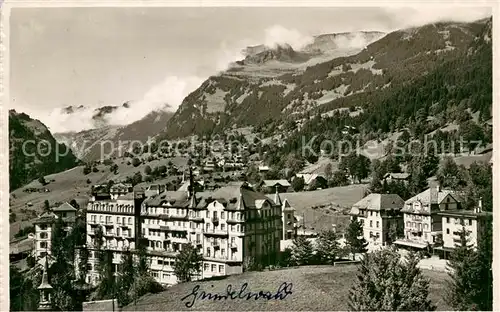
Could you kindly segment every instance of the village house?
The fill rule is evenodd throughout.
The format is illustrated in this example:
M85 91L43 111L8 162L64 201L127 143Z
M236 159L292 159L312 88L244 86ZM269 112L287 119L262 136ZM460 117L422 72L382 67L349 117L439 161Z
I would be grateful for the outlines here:
M388 183L393 182L401 182L406 184L409 182L410 176L408 173L386 173L382 179Z
M305 185L305 189L311 189L311 188L314 184L318 190L319 189L326 188L328 184L326 177L324 175L316 173L300 173L295 175L298 178L303 178L304 180Z
M423 249L435 244L437 239L442 233L443 226L442 217L438 212L449 210L460 209L460 200L458 195L454 192L450 190L442 190L438 183L431 183L431 187L423 192L414 196L406 201L402 210L404 217L404 238L399 239L394 243L404 248L415 249Z
M280 180L263 180L259 185L260 189L265 193L272 193L276 190L278 190L278 192L287 192L291 191L291 184L286 180L282 179Z
M398 194L378 194L372 193L362 199L353 205L350 212L351 218L357 218L363 225L363 235L365 239L369 244L369 248L384 246L390 239L389 235L391 227L393 225L402 229L403 227L403 217L400 211L404 205L404 201Z

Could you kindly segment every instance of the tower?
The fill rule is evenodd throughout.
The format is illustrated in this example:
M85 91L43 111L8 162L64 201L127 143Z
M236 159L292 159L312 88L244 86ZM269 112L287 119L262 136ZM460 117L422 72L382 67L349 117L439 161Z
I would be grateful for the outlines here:
M53 287L51 286L49 282L48 269L48 255L46 255L45 258L44 268L43 270L42 281L38 289L40 293L40 299L38 309L40 311L48 311L52 310L51 295Z

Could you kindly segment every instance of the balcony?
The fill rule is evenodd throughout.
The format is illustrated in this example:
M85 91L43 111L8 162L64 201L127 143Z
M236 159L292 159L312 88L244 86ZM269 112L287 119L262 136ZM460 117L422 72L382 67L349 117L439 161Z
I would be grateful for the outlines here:
M217 224L219 224L219 218L217 217L213 217L211 218L212 222L212 223Z
M202 241L201 240L197 240L194 242L196 246L202 246Z
M231 249L237 249L237 247L238 247L236 243L231 243L230 246Z
M211 242L211 246L215 248L220 248L220 243L218 242Z
M160 214L160 219L167 221L168 220L176 220L181 221L188 220L188 215L174 215L164 214Z
M191 216L189 219L190 221L203 223L204 222L204 218L200 216Z
M160 225L159 228L161 231L171 231L171 227L170 226Z
M225 237L229 236L229 235L227 231L217 230L208 230L203 233L203 234L207 236L221 236Z

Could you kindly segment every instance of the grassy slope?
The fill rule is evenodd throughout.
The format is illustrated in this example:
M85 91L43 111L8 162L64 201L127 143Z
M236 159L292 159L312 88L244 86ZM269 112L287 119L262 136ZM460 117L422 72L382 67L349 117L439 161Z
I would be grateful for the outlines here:
M57 202L69 201L77 197L87 196L91 186L86 182L89 178L93 184L104 183L110 179L117 181L124 179L128 176L132 176L135 172L140 171L144 176L144 168L148 165L153 168L159 165L167 165L169 161L178 166L184 166L188 161L184 158L177 157L173 158L156 160L134 167L126 163L131 159L119 159L114 161L119 167L117 176L110 172L108 166L102 165L97 166L100 172L92 172L87 175L83 175L83 166L76 167L72 169L62 172L45 176L46 181L55 180L44 187L36 180L10 193L11 197L10 202L10 208L17 216L18 221L10 224L10 230L11 238L21 228L29 225L29 222L20 222L24 219L33 219L29 214L31 210L38 214L42 211L44 201L48 200L51 205ZM51 192L37 192L29 193L22 191L27 188L46 188ZM33 203L32 207L25 206L29 202ZM20 211L26 208L26 212Z
M304 216L305 224L307 229L321 230L322 229L331 229L332 224L336 224L339 231L349 222L349 216L345 215L340 212L343 208L349 208L355 203L364 197L364 192L367 186L360 184L314 191L309 192L287 193L280 194L282 200L287 199L296 210L296 216ZM312 208L320 206L315 210Z
M304 267L265 272L248 272L241 275L230 276L223 280L214 281L194 282L176 285L161 293L145 296L122 310L136 310L177 311L181 310L226 311L292 311L306 310L311 311L324 311L349 310L347 301L349 290L355 280L356 266L345 266L337 267L323 266L321 267ZM280 284L284 282L293 283L293 293L284 300L280 301L248 300L204 301L198 300L192 308L188 309L180 299L190 293L195 285L200 285L200 290L214 293L223 294L228 284L232 284L233 289L239 289L244 282L248 283L248 291L267 291L276 292ZM452 309L443 301L443 290L446 285L447 273L423 270L424 274L430 278L430 298L439 310L444 311Z

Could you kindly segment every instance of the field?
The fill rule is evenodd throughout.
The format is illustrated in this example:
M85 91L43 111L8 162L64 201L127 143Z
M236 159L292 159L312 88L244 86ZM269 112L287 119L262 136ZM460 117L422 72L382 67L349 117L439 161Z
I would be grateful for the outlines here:
M177 311L181 310L214 311L324 311L349 310L347 302L349 291L356 277L356 266L343 266L337 267L325 266L304 267L262 272L248 272L241 275L230 276L221 280L212 281L192 282L173 286L162 293L146 295L122 310L134 310ZM283 282L292 283L292 293L283 300L249 300L241 299L217 301L213 300L197 300L191 308L186 307L185 303L191 300L180 301L182 298L190 294L196 285L200 285L199 292L203 291L224 295L227 287L230 283L237 294L243 283L249 283L246 292L268 291L275 293ZM447 273L423 270L424 274L430 278L430 298L440 311L452 310L443 300L443 290L446 285Z
M322 229L331 229L333 224L337 225L337 230L341 231L349 221L349 216L343 213L349 211L352 205L363 198L367 186L362 184L356 184L343 187L339 187L306 192L288 193L280 194L282 200L287 199L296 210L295 215L303 218L306 229L318 231Z
M115 181L124 180L127 176L131 176L136 172L140 172L144 175L144 168L148 165L152 168L159 165L167 165L170 160L176 166L181 167L187 165L187 159L182 157L174 157L147 162L136 167L127 164L130 158L122 158L114 161L118 166L118 172L116 175L109 171L109 166L101 165L97 166L98 172L92 172L86 175L83 174L83 166L76 167L66 171L45 176L45 180L50 183L43 187L37 180L35 180L23 187L15 190L10 193L10 203L9 207L16 215L16 222L10 223L10 235L11 239L22 227L28 226L31 222L20 222L34 219L36 215L41 213L44 201L48 200L50 204L68 201L72 199L85 198L90 190L90 185L95 184L103 183L111 179ZM42 189L46 188L50 192L24 192L24 190L29 188ZM91 184L87 184L87 180L91 180ZM32 207L27 207L29 202Z

